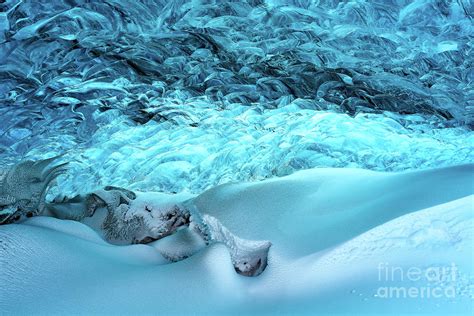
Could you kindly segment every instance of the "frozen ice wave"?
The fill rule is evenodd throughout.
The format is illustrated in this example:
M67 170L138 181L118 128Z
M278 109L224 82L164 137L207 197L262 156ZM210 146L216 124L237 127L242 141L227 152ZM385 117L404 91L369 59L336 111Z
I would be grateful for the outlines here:
M3 163L13 163L24 158L39 159L66 152L66 159L77 161L66 179L60 182L62 193L75 194L111 184L137 189L176 192L187 190L196 194L221 183L265 179L315 167L357 167L382 171L398 171L473 163L472 100L472 25L473 5L468 1L262 1L116 1L95 3L77 0L74 6L68 1L47 2L11 0L1 4L0 51L0 117L0 158Z
M461 128L435 129L417 121L423 118L415 116L405 118L405 127L389 115L361 114L353 118L344 114L299 109L296 104L274 110L259 110L238 105L231 107L224 111L218 111L204 102L189 102L173 107L178 110L184 108L196 118L197 126L193 125L150 122L146 125L130 126L124 117L111 117L109 112L102 114L104 123L93 136L89 148L70 151L69 157L80 157L80 164L72 163L68 177L60 181L61 192L72 194L94 190L98 187L111 184L147 191L179 192L186 190L196 193L222 183L263 179L290 174L298 170L319 167L360 167L375 170L385 170L398 171L472 162L474 133ZM41 156L40 148L31 151L32 156Z

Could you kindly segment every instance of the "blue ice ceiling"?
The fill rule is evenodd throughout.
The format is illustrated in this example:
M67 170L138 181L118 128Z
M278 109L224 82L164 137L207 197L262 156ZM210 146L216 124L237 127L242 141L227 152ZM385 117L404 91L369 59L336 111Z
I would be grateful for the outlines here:
M0 4L0 159L9 163L25 157L38 158L64 152L74 161L70 175L61 181L72 191L89 190L103 182L137 188L199 192L216 184L240 180L258 180L313 167L360 167L375 170L397 171L473 162L474 88L473 25L474 3L468 0L446 1L324 1L53 1L7 1Z

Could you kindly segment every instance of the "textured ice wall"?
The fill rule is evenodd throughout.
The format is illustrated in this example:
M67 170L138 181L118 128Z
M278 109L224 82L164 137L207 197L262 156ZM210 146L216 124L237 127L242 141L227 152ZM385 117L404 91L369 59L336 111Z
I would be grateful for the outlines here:
M378 170L401 170L439 166L473 161L472 130L474 90L472 86L474 75L472 45L474 4L470 1L304 1L88 1L6 1L0 5L0 157L3 162L15 161L24 157L41 157L68 151L68 158L77 160L69 177L63 180L62 186L71 190L86 190L105 183L169 191L191 190L199 191L216 184L230 181L259 179L287 174L300 169L322 166L340 167L355 166Z
M135 189L177 192L187 189L196 193L218 184L234 181L259 180L270 177L290 174L298 170L316 167L361 167L376 170L389 170L393 171L459 164L472 160L473 149L468 145L474 143L474 133L467 133L460 129L433 129L426 127L418 131L409 130L392 118L371 114L358 115L354 119L342 114L309 110L299 110L291 105L280 109L262 112L252 108L239 106L218 112L202 102L188 102L181 107L192 108L193 118L200 126L181 124L179 128L172 124L151 122L145 125L127 126L125 117L119 116L99 129L92 138L93 145L81 152L80 163L74 165L61 189L75 192L109 184L128 186ZM33 150L32 154L41 155L40 151Z

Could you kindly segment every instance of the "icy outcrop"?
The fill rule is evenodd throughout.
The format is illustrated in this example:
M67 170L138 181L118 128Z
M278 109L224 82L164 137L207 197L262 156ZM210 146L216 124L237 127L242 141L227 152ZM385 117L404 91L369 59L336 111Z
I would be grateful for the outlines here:
M236 271L240 274L248 276L259 276L267 266L267 257L271 243L266 241L253 241L241 239L233 234L214 217L202 214L190 203L163 203L164 194L151 192L134 192L120 187L108 186L101 190L71 198L61 195L46 204L46 194L51 182L59 175L65 172L67 163L53 165L60 157L53 157L45 160L21 162L3 170L0 179L0 225L22 222L26 218L40 215L82 222L94 229L109 243L121 245L140 244L147 244L176 233L179 229L188 227L200 236L205 244L222 243L228 247ZM171 261L186 259L172 250L166 253L166 257ZM199 251L189 245L188 256Z
M181 203L163 203L164 194L151 192L133 192L122 188L112 187L107 188L82 196L77 196L71 199L59 198L47 205L47 211L44 215L50 215L57 218L75 220L84 223L97 231L104 239L113 244L123 245L136 244L147 244L162 239L175 233L179 230L187 227L201 238L205 245L217 243L222 243L229 249L233 265L238 274L249 276L257 276L263 272L267 265L267 257L271 243L266 241L253 241L241 239L233 234L214 217L201 213L194 207L185 201ZM184 259L200 250L201 247L196 248L189 244L187 253L184 257L172 249L161 254L166 258L174 262Z
M10 167L3 166L4 168L0 169L0 224L5 224L19 221L23 219L41 214L45 209L46 201L45 197L52 182L61 174L65 173L65 167L67 163L60 164L56 163L59 157L55 157L37 161L28 160L14 165Z
M222 243L229 249L233 265L237 273L247 276L257 276L263 272L267 265L267 257L271 243L267 241L253 241L241 239L233 234L214 217L200 213L190 202L177 203L163 203L164 194L149 192L134 192L122 188L109 186L95 192L70 198L59 196L47 205L43 212L31 214L28 216L41 215L54 217L59 219L79 221L91 227L108 242L116 245L146 244L156 241L176 233L179 229L187 227L201 238L206 246L215 243ZM201 247L188 244L186 255L182 255L182 250L178 251L171 249L161 254L172 262L182 260L199 251ZM13 219L4 223L18 222L22 219L18 213L24 213L28 211L19 207L17 212L12 215ZM45 204L43 193L41 204ZM26 183L20 183L23 187ZM14 171L19 167L15 166Z
M246 240L234 235L217 219L209 215L204 214L199 222L191 222L191 228L198 231L201 236L202 234L207 244L222 243L226 245L230 252L231 260L236 272L242 275L249 276L258 276L264 271L267 266L268 260L268 254L271 244L269 241L256 241ZM194 214L199 214L196 210Z

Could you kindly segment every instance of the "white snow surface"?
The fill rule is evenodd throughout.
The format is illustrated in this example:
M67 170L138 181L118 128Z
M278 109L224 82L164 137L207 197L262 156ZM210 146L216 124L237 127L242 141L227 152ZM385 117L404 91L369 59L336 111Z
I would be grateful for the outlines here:
M355 169L313 169L301 171L288 176L257 182L229 184L216 187L197 196L194 202L200 211L214 216L241 238L270 240L273 244L269 256L269 265L261 276L253 278L239 276L233 269L228 252L223 245L214 245L181 262L167 265L153 245L112 246L106 243L93 231L81 223L44 217L33 218L21 224L0 226L0 311L4 314L152 314L156 315L185 314L222 314L251 315L257 313L276 314L363 314L384 312L396 315L409 313L437 315L473 313L474 285L473 242L474 236L474 201L473 164L439 169L400 173L384 173ZM425 298L380 298L380 287L423 288L455 289L455 297ZM389 280L381 276L379 267L396 267L405 271L413 267L424 272L437 267L449 267L456 266L454 277L445 277L451 273L441 273L438 278L424 276L415 282L397 275ZM168 204L170 199L183 200L190 196L176 195L164 200ZM170 236L166 242L169 247L176 237Z

